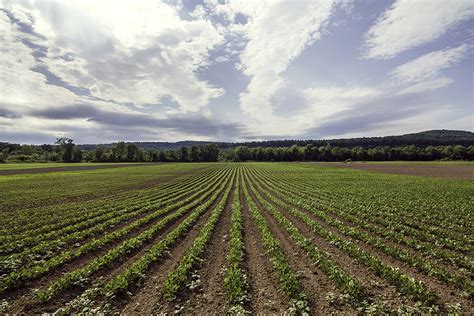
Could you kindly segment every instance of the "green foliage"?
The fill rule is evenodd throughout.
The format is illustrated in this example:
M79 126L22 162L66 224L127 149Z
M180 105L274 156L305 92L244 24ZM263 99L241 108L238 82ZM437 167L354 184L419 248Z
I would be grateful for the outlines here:
M264 250L262 257L269 263L279 291L288 297L287 314L310 314L308 298L303 288L305 280L295 269L290 252L280 242L283 237L304 253L304 264L314 264L315 270L324 273L336 293L323 293L331 307L346 312L366 314L464 314L470 306L463 306L473 295L472 277L474 270L472 255L474 247L469 237L474 231L472 219L473 181L399 176L323 167L313 164L299 163L194 164L180 163L129 167L115 169L1 177L0 182L0 210L0 293L8 298L13 289L27 286L40 277L55 276L36 293L40 301L49 301L57 297L67 297L81 288L86 290L60 309L59 314L82 313L109 313L120 293L127 293L149 274L152 264L163 258L203 218L197 236L184 250L178 265L167 275L162 289L165 296L172 299L186 287L199 292L201 279L199 271L204 252L226 207L230 207L230 225L225 267L221 275L230 314L245 314L250 297L246 278L243 215L247 212ZM390 286L397 298L404 302L395 306L391 300L380 299L369 280L371 276L377 278L377 286ZM441 289L450 289L457 297L448 303L441 299ZM295 146L292 150L307 157L316 147L307 146L303 148ZM351 271L353 265L360 266L368 274L363 278ZM5 300L0 302L6 313L16 303ZM335 147L327 146L322 151L333 156ZM85 261L80 266L65 265L78 259ZM352 261L349 265L346 260L338 261L341 256ZM267 154L266 149L262 148L256 152ZM62 274L62 267L72 267ZM104 249L98 257L94 251ZM37 166L24 164L25 168Z
M242 208L240 202L240 174L239 174L236 181L237 184L233 194L232 207L231 224L230 233L229 250L227 257L229 264L225 272L224 281L224 286L227 290L231 307L229 312L232 314L241 314L245 312L244 304L248 301L249 297L247 291L247 283L246 276L242 269L242 264L244 253L244 244L242 234Z

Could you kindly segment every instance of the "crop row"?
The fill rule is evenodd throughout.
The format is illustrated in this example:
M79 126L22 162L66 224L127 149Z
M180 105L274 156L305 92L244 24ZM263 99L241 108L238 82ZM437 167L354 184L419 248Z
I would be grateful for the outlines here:
M152 205L158 200L163 197L167 197L173 191L178 194L181 192L179 188L184 186L188 187L193 184L181 183L179 182L169 187L159 190L150 195L138 195L136 198L127 200L127 201L112 208L101 207L96 210L85 210L80 208L74 213L69 218L58 223L49 224L44 224L41 228L34 230L25 232L19 235L11 234L9 239L14 241L13 245L7 243L8 239L4 238L2 241L3 245L0 249L13 249L30 246L36 242L46 239L63 235L80 228L80 229L88 227L107 219L116 216L115 214L137 210L144 206ZM196 180L202 182L210 175L206 174ZM85 215L79 216L76 215L85 213Z
M210 239L215 226L224 209L230 193L234 185L229 185L224 195L224 196L213 210L205 225L201 229L198 235L194 240L191 246L187 249L178 266L171 272L167 275L163 283L163 293L166 298L173 299L177 293L188 279L192 268L198 264L201 260L201 256L207 243ZM235 180L235 173L232 182L232 184Z
M244 259L244 243L242 235L242 209L240 201L240 173L239 173L236 180L237 184L235 188L232 203L232 209L230 235L229 246L229 251L227 255L228 265L224 278L224 287L226 288L231 306L229 312L232 314L245 314L245 304L248 300L247 285L248 287L246 276L243 270L242 263Z
M215 203L226 186L224 194L220 201L214 209L206 224L209 227L214 220L215 222L221 211L221 207L226 201L231 189L230 176L225 177L226 183L218 190L214 190L210 199L195 209L182 223L154 245L141 257L136 261L127 269L108 282L104 288L104 293L110 297L115 295L118 293L126 290L138 280L144 277L144 274L151 264L155 262L162 257L171 245L177 242L178 239L196 222L199 217Z
M26 281L37 277L44 274L57 267L65 263L73 260L99 248L109 244L127 235L137 229L149 223L172 210L176 209L176 205L171 205L146 216L118 230L106 234L100 238L91 240L82 245L78 249L65 251L58 255L35 266L20 270L9 274L0 280L0 290L3 291L8 288L18 286L22 284ZM222 178L216 184L210 184L193 195L183 202L183 206L173 213L164 219L173 219L173 215L177 218L191 208L202 202L214 190L221 184ZM153 228L159 227L162 220L138 236L145 236L148 232L153 232Z
M57 294L68 288L80 280L87 278L96 272L113 263L122 256L130 252L143 246L145 242L153 240L162 229L165 228L168 223L181 217L187 213L191 209L200 205L206 205L210 200L203 204L202 204L207 196L207 194L197 199L189 204L168 215L156 223L151 227L138 235L125 241L120 245L110 250L104 255L93 260L85 266L71 272L67 273L55 281L45 290L38 293L39 300L45 301L49 300ZM212 188L208 191L214 192L219 186L221 189L225 186L223 183L224 177Z
M342 250L362 264L366 266L380 276L384 278L391 284L395 286L403 293L412 296L415 300L419 300L429 305L437 299L437 295L428 289L424 283L402 273L397 269L384 263L379 259L354 244L336 236L336 235L329 231L319 224L309 216L296 208L290 206L288 203L291 199L288 194L281 193L279 194L275 191L266 190L257 184L260 191L264 192L267 198L290 214L296 217L302 221L314 232L331 244ZM267 208L275 210L270 203L266 202L261 201ZM254 193L258 196L258 192ZM346 229L353 229L348 227Z
M394 190L396 182L379 181L375 184L370 185L366 182L358 182L358 187L352 187L348 190L346 182L343 186L336 186L330 182L323 182L318 179L313 179L306 174L301 177L293 177L296 183L311 183L313 190L317 191L319 196L336 200L340 203L347 202L346 206L357 208L363 212L370 212L372 217L376 216L395 221L406 230L414 232L419 231L427 237L429 241L433 239L445 242L448 247L455 247L466 239L466 227L473 227L471 222L460 219L460 214L469 212L462 212L459 208L470 203L453 203L451 199L444 199L447 201L439 201L439 199L427 199L426 191L420 191L417 186L410 190ZM462 224L454 230L444 225L453 226L458 220ZM289 173L281 172L280 177L286 178ZM423 195L406 197L407 194L416 194ZM418 205L417 201L423 201L423 205ZM453 214L459 214L450 221ZM459 199L463 198L461 194L457 194ZM397 193L391 195L392 190ZM445 209L441 207L442 202Z
M378 216L367 209L353 202L344 203L342 198L334 198L321 199L321 190L314 188L314 184L308 180L290 181L282 176L277 177L271 177L274 182L278 182L278 185L285 183L288 188L293 188L293 192L301 197L305 200L311 200L314 207L319 207L348 219L349 221L368 229L374 233L379 233L395 242L409 246L413 248L417 251L423 251L429 258L434 256L440 259L458 264L462 267L472 269L472 262L465 256L443 250L439 240L434 237L425 241L419 239L413 229L407 229L405 225L400 224L400 219L393 214L389 218L388 214L384 213ZM408 233L413 232L413 234Z
M62 221L67 218L73 218L79 221L85 220L83 218L79 219L77 215L80 213L98 210L101 208L108 208L116 206L118 201L122 204L148 193L153 193L157 188L164 189L169 186L184 179L193 177L193 174L189 175L185 173L185 177L174 178L170 181L166 181L145 189L135 190L116 190L112 195L108 194L99 200L93 199L93 195L87 197L88 200L84 201L62 203L45 207L39 207L32 209L25 207L17 207L14 212L2 212L3 217L1 222L6 224L1 231L1 236L16 234L29 230L40 229L46 224L50 225L51 223ZM165 179L169 172L162 172L156 173L150 172L154 182L160 179ZM101 189L108 186L104 181L96 181L94 185ZM46 186L38 188L45 195L54 189ZM173 166L169 171L172 175L174 169L177 174L183 173L180 168ZM31 221L31 217L35 217L36 221ZM96 176L93 174L88 177L92 178ZM96 178L101 179L98 175ZM87 185L92 185L88 182Z
M467 257L452 252L448 252L436 246L436 244L410 239L397 231L384 229L377 225L372 224L368 221L353 215L353 211L345 211L338 208L324 206L324 201L320 200L316 197L317 193L309 194L314 192L310 186L304 186L303 180L298 183L291 181L287 182L280 178L272 179L267 176L264 179L266 183L287 191L294 195L302 198L296 200L297 204L313 211L329 224L343 230L346 234L366 242L390 255L434 276L447 283L471 292L471 287L465 279L442 268L431 264L424 258L413 255L406 251L397 247L390 246L385 244L382 239L354 229L352 229L340 221L329 216L324 212L318 210L322 208L331 212L342 218L371 232L397 243L406 245L423 254L428 258L434 257L455 264L472 271L472 261ZM395 225L390 222L385 225Z
M278 240L274 236L264 217L250 195L246 183L242 179L241 183L245 200L248 208L258 228L263 244L280 285L285 294L290 298L290 303L289 308L300 314L309 314L310 310L307 296L302 287L299 281L296 273L289 263Z
M250 189L258 202L262 206L268 211L287 232L297 245L299 245L320 269L331 278L342 292L348 295L355 304L361 304L365 299L365 295L362 287L357 280L352 277L349 273L345 271L329 258L327 256L323 251L319 249L306 237L301 233L299 229L278 210L265 200L255 188L255 181L250 180L247 172L245 178L245 179L250 185Z
M348 175L355 171L337 170L338 173L347 172L347 176L352 178L350 182L342 180L344 185L339 185L334 181L320 181L322 172L313 166L303 165L300 171L293 167L290 173L294 180L309 180L328 194L337 197L348 197L355 202L363 202L371 207L378 207L396 216L400 215L404 224L416 228L436 231L443 236L443 235L463 238L466 230L472 230L474 226L468 212L472 207L470 188L467 182L463 184L458 182L449 182L445 180L410 177L399 177L391 175L375 174L369 174L365 173L363 177ZM281 173L288 177L289 173L280 168ZM324 189L330 187L329 191Z
M86 230L80 230L77 227L74 232L61 238L51 241L44 241L33 247L25 249L23 252L1 258L0 263L3 271L13 270L8 268L13 268L17 266L24 266L22 260L31 258L45 260L40 254L62 246L67 243L77 242L94 235L103 232L108 228L121 224L131 219L137 218L140 214L145 214L153 210L173 205L177 207L191 200L183 198L201 189L208 181L213 181L219 176L219 172L216 175L207 177L199 181L199 183L193 183L193 189L188 191L185 190L188 186L177 188L178 192L169 193L160 199L151 204L147 203L145 207L137 208L134 206L128 209L137 209L134 211L129 210L121 215L115 214L116 217L113 217L107 221L98 224Z

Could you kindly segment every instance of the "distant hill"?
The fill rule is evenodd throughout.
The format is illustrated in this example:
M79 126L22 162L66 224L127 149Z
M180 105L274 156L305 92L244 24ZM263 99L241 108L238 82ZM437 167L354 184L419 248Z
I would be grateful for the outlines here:
M458 145L469 146L474 144L474 133L469 131L447 130L430 130L426 131L396 136L370 137L355 138L335 139L309 140L279 140L241 143L237 145L244 145L250 147L287 147L296 144L302 146L309 144L316 146L324 146L329 143L333 146L346 147L350 147L362 146L366 147L385 146L403 146L412 145L423 146Z
M395 136L372 137L334 139L306 140L273 140L263 141L241 142L236 143L228 142L185 141L173 142L128 142L136 145L140 148L146 150L164 150L195 146L211 143L218 145L221 149L239 146L258 147L288 147L296 144L302 146L309 144L316 146L324 146L329 143L333 146L346 147L350 147L362 146L366 147L385 146L405 146L410 145L425 146L458 145L469 146L474 145L474 133L469 131L447 130L430 130L421 132ZM90 150L96 147L96 144L79 145L82 150ZM109 147L113 144L101 144L105 147Z
M202 141L180 141L176 142L125 142L128 144L133 144L137 145L140 149L147 150L160 150L177 149L181 147L187 147L198 146L207 144L212 143L218 144L220 148L225 148L227 143L222 143ZM100 145L106 148L110 147L114 144L82 144L78 145L81 149L86 150L91 150Z

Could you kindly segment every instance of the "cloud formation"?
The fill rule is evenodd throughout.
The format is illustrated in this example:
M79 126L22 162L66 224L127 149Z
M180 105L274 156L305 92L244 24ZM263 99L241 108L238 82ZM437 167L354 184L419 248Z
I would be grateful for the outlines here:
M437 78L441 71L452 66L462 60L468 54L471 47L465 44L454 48L450 48L432 52L421 56L397 67L390 73L393 80L404 83L414 83Z
M430 42L440 37L459 24L474 17L474 3L470 0L459 0L453 1L435 0L425 1L397 0L386 10L380 15L376 22L368 31L365 36L366 39L365 44L367 50L364 57L384 59L391 58L402 52Z
M372 5L342 0L260 1L236 0L170 1L139 0L31 1L5 0L0 3L0 141L40 142L60 136L72 137L79 143L107 142L120 140L167 141L191 139L233 141L253 139L292 138L367 135L411 132L422 128L465 127L472 115L472 27L474 4L470 1L395 1L388 6L377 2Z

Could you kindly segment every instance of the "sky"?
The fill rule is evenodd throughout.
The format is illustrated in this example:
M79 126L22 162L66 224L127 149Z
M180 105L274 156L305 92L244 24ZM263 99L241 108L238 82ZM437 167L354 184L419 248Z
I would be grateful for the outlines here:
M166 0L160 1L144 0L18 1L0 0L0 141L37 144L54 142L57 137L70 137L77 143L106 143L118 141L178 141L182 140L235 141L278 139L311 139L395 135L432 129L474 130L474 1L470 0L333 0L228 0Z

